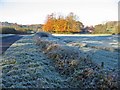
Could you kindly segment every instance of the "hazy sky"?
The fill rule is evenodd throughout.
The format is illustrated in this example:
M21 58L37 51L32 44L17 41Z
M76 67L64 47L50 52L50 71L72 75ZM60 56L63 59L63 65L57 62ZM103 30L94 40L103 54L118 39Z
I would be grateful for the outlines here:
M103 23L107 21L111 21L118 20L118 1L120 0L0 0L0 21L6 21L14 23L23 24L37 24L44 23L48 14L54 13L63 15L67 15L71 12L72 12L78 16L80 21L83 22L84 25L94 25L99 23Z

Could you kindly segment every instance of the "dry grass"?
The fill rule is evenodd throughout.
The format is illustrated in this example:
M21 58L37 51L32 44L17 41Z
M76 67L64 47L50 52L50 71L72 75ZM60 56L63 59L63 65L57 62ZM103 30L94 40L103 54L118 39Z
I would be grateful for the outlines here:
M41 46L39 47L43 50L46 50L48 46L52 44L53 43L49 41L45 41L43 40L39 39L36 41L36 45Z

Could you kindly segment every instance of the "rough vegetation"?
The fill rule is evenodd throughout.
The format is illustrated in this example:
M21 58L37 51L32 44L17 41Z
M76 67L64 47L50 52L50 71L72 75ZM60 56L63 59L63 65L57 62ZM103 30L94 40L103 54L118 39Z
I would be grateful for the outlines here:
M62 43L57 41L58 39L52 36L48 36L48 34L45 34L49 37L41 37L45 35L38 34L40 35L30 36L26 36L19 40L15 43L4 53L2 62L0 61L2 69L2 82L1 86L4 88L70 88L89 89L87 88L96 89L101 89L105 88L112 89L116 89L117 87L117 76L114 76L114 72L110 72L103 69L102 68L102 67L98 65L93 62L92 61L89 55L87 55L78 49L74 47L70 46L68 46L64 43Z
M89 88L100 89L107 88L116 89L117 87L117 79L114 75L112 76L111 72L104 70L98 65L91 61L90 57L89 55L85 55L84 53L77 49L76 49L73 47L62 45L58 43L56 45L56 42L51 42L47 40L47 39L51 37L46 38L38 37L40 38L36 40L36 44L42 49L42 51L49 59L53 61L55 69L62 75L67 77L67 82L68 82L70 86L68 87L75 88L82 88L80 89L87 88L85 89ZM43 46L43 44L45 45L45 47L41 47ZM47 43L49 44L45 44L43 43ZM41 42L42 40L42 44Z

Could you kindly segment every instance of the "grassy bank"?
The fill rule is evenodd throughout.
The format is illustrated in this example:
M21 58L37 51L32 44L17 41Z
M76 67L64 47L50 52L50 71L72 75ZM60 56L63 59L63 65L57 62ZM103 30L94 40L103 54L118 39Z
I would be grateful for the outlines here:
M104 71L103 69L92 62L91 61L88 57L83 57L82 52L80 54L80 58L76 56L79 56L79 50L69 46L65 46L64 44L54 37L50 37L36 38L32 35L28 36L25 36L12 45L4 54L1 62L2 72L2 82L1 86L4 88L78 88L82 89L89 88L96 88L94 89L103 88L117 88L116 80L112 77L112 73ZM73 54L72 52L73 51L77 54ZM73 57L68 57L71 55ZM61 56L62 54L63 58ZM67 62L62 62L65 61Z

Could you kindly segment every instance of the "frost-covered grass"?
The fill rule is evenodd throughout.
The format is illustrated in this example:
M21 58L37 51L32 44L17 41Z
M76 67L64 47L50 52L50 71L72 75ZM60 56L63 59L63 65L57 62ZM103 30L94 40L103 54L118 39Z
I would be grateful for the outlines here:
M59 40L65 42L68 46L72 46L77 47L83 51L89 54L92 58L92 60L100 65L102 61L103 63L104 61L104 67L108 69L113 69L118 68L118 55L120 51L120 47L119 49L120 44L119 39L120 41L119 35L106 35L102 36L56 36L61 39Z
M93 62L96 60L100 61L100 59L103 55L98 58L96 58L97 56L102 54L100 50L95 48L88 47L88 43L82 42L82 40L94 40L87 37L82 38L74 37L67 37L69 38L63 37L46 37L38 38L40 37L35 37L32 35L28 35L30 36L25 36L21 39L16 42L11 46L7 50L4 54L2 60L1 62L0 60L0 65L2 68L2 82L1 86L4 88L81 88L79 89L88 88L94 88L96 89L101 88L99 89L106 88L116 88L117 86L116 80L117 76L115 72L113 70L112 73L104 69L99 65ZM102 51L107 55L106 58L109 56L109 58L113 58L113 62L114 61L114 57L108 55L113 53L109 52L105 50ZM94 54L92 53L96 54L95 59L91 57ZM60 73L63 72L68 72L67 74L65 73ZM116 55L113 50L114 55Z
M2 71L2 87L17 88L29 88L27 87L36 88L48 88L63 87L67 87L67 86L63 84L65 84L64 79L58 74L50 61L50 60L47 59L44 54L39 52L39 48L34 44L36 43L32 40L32 36L26 36L19 40L15 43L8 49L7 50L3 56L3 60L1 61Z
M49 37L45 38L40 36L37 36L37 38L35 38L36 43L45 55L51 60L52 60L57 71L58 72L61 74L66 76L67 75L67 82L69 82L69 87L75 88L79 88L78 87L82 89L85 88L94 88L96 89L101 88L99 89L106 88L115 88L117 84L116 81L114 82L111 80L116 80L115 77L117 77L117 73L116 73L113 71L111 71L115 73L110 74L109 70L105 70L104 67L104 65L100 65L96 64L91 56L92 53L87 53L90 51L85 52L84 50L87 46L88 47L85 43L84 45L77 43L74 42L79 41L75 39L81 39L77 37L68 37L70 38L65 37L58 37L57 39L59 38L59 40L56 42L54 39L56 39L57 38ZM73 58L74 56L75 66L75 68L73 63L73 68L71 68L70 64L73 60L72 56ZM69 43L70 43L74 44L70 46ZM58 41L62 42L64 42L65 43L60 43ZM111 79L107 78L109 77L109 74ZM51 38L54 40L51 41ZM75 47L78 46L79 46L80 44L80 47ZM75 49L75 53L74 51ZM72 69L72 73L71 72ZM77 52L79 53L76 53ZM84 57L81 57L82 56ZM67 71L67 74L66 73Z

